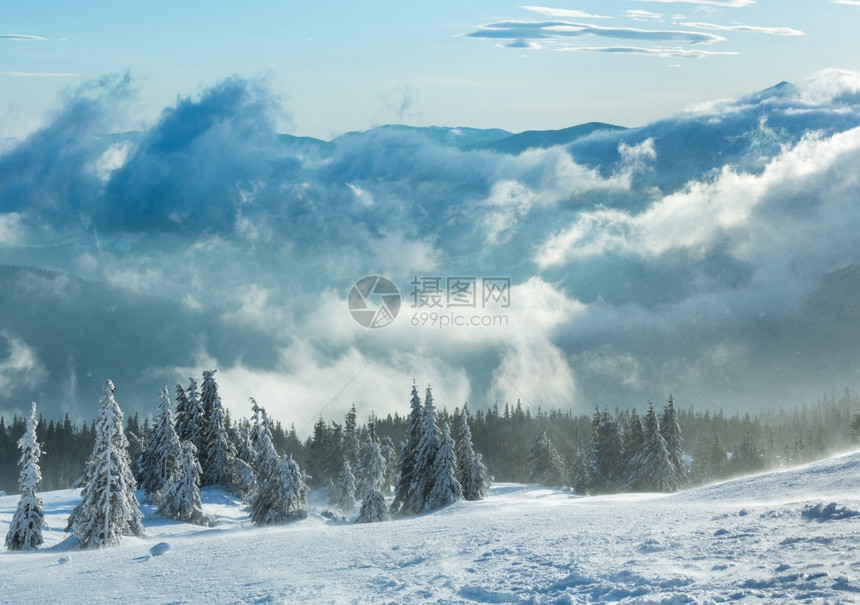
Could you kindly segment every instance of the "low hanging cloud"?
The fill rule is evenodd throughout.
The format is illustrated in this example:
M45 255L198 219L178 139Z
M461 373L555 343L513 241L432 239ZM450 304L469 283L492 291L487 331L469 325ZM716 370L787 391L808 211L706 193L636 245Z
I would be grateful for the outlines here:
M36 132L0 152L0 239L5 263L49 268L51 273L0 267L28 286L0 291L7 319L0 327L33 353L5 366L21 397L31 393L49 406L76 401L90 411L105 377L115 378L130 409L152 411L159 388L214 367L234 416L246 414L247 398L254 395L276 418L303 426L320 415L335 419L355 401L362 413L405 411L412 380L430 386L449 410L468 401L477 409L521 397L535 405L588 411L594 404L626 406L674 394L680 398L706 394L734 409L844 388L853 354L852 267L858 260L857 165L860 160L860 74L828 69L804 81L710 104L634 129L598 129L566 139L532 132L511 152L492 146L510 136L505 131L387 126L322 142L277 133L276 126L289 113L261 80L230 79L170 105L150 127L139 133L111 134L113 122L134 95L133 83L123 76L101 79L74 90ZM459 312L466 324L460 328L420 325L422 308L413 308L409 282L416 276L508 277L512 304L505 308L436 309L449 320ZM348 289L365 275L384 275L396 282L403 298L400 315L391 326L371 330L355 322L348 310ZM81 318L50 331L47 319ZM28 310L37 309L43 321L22 321ZM9 399L0 394L0 408L14 408Z

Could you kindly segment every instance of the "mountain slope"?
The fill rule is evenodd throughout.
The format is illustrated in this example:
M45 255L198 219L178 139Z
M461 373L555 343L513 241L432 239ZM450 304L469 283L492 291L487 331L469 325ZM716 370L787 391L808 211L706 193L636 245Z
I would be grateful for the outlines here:
M246 515L228 495L216 490L205 490L205 509L222 520L215 528L201 528L154 518L151 507L145 507L146 539L127 538L121 547L97 551L67 550L61 529L78 493L70 491L43 494L49 525L45 548L34 554L0 553L4 574L3 602L29 600L50 603L72 600L105 603L119 598L135 601L422 603L578 602L629 603L648 601L715 602L743 599L769 602L851 600L860 589L860 572L853 560L855 535L860 528L860 501L851 489L860 458L856 453L776 474L768 474L674 495L630 495L579 498L561 491L514 484L496 484L485 502L460 502L435 513L378 524L360 525L331 522L314 512L309 519L279 527L250 527ZM0 498L0 534L8 525L16 504L15 496ZM813 508L838 497L837 506Z

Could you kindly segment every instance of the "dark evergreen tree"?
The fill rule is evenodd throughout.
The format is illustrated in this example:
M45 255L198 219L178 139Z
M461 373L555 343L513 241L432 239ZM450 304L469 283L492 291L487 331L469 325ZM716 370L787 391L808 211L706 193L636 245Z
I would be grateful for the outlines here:
M233 462L236 452L233 444L228 434L228 427L225 421L224 410L218 391L218 386L214 376L217 370L210 370L203 373L204 379L201 388L201 401L205 416L203 436L205 450L200 454L202 471L202 486L213 485L230 486Z
M425 394L425 398L422 412L423 430L418 446L412 477L412 484L408 506L408 510L413 513L420 513L426 510L431 490L435 480L435 472L436 458L442 434L437 424L437 413L430 387L428 387Z
M675 489L683 485L687 472L687 468L683 458L682 440L681 429L677 412L674 405L673 397L670 396L666 405L664 406L660 421L661 434L663 435L669 456L670 461L675 469L676 481Z
M633 466L636 471L631 473L626 488L637 491L673 491L677 486L677 478L675 469L671 462L665 441L660 430L660 422L650 401L644 423L646 438L645 448L633 459Z
M20 470L19 481L20 499L5 539L6 549L16 551L35 551L43 542L42 527L46 526L41 499L36 492L41 479L39 461L41 450L36 433L37 424L36 403L32 403L31 412L27 419L25 432L18 441L18 446L21 451L19 462Z
M541 485L550 486L561 486L565 476L565 470L563 462L556 449L547 435L546 431L542 431L534 441L531 448L529 460L529 466L531 470L531 480Z
M410 402L411 408L406 431L406 440L402 443L397 464L397 479L394 498L391 508L392 513L408 513L413 494L413 487L414 471L417 460L419 443L423 432L423 407L414 382Z
M85 471L81 501L71 514L66 531L70 531L84 548L118 545L124 535L142 536L144 532L138 502L135 495L136 483L131 472L127 449L128 443L123 430L123 415L113 395L115 389L112 381L106 380L98 419L95 424L95 443Z
M326 466L326 459L330 446L330 433L328 425L321 416L314 424L312 437L307 447L306 467L311 478L313 486L318 487L323 486L328 484L329 478Z
M355 467L359 461L360 451L360 445L358 433L356 406L353 404L345 417L343 432L343 453L345 461L349 461L351 466Z
M482 456L474 451L470 427L468 423L468 407L464 405L463 411L456 416L459 427L459 433L455 448L457 475L457 480L461 485L463 496L466 500L474 501L483 499L488 492L490 483L489 473L482 461Z
M624 439L621 426L608 410L604 410L602 413L595 411L596 427L591 441L589 445L588 464L588 491L593 494L604 493L612 493L621 488L624 483L625 477Z

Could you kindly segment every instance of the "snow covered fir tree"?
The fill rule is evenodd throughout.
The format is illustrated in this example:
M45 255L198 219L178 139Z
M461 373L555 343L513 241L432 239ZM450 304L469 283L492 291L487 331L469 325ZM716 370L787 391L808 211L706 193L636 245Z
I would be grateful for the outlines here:
M388 521L390 518L389 512L384 493L378 490L374 489L367 493L362 502L359 514L356 519L356 523L368 523Z
M36 414L36 403L32 403L30 414L27 418L26 431L17 444L21 451L19 484L20 498L5 540L6 549L16 551L30 551L35 550L43 544L42 528L46 525L41 500L36 491L41 480L39 461L41 450L36 433L38 421Z
M203 412L203 428L201 432L202 448L199 453L201 457L202 477L202 485L214 485L229 486L231 482L231 474L232 462L236 454L235 446L229 436L227 423L225 423L224 408L218 392L218 386L214 376L217 370L208 370L203 372L203 382L201 386L201 404Z
M128 442L123 429L123 414L114 397L115 387L109 379L104 382L104 394L95 428L95 443L83 477L82 500L70 515L66 530L74 536L82 548L94 548L112 546L120 543L123 536L141 536L145 533L141 521L142 517L135 493L137 486L131 471L128 453Z
M168 389L165 384L162 390L156 418L146 442L146 446L142 455L139 471L139 485L145 492L148 499L155 503L159 502L162 492L166 487L171 477L177 474L180 454L180 441L174 426Z
M82 500L69 519L69 529L83 547L117 544L123 535L141 535L143 528L134 490L139 484L161 517L204 525L211 521L204 515L201 493L204 460L226 470L212 490L224 490L246 502L251 522L261 526L298 520L312 513L309 501L311 480L317 490L330 485L330 501L362 522L379 522L396 515L426 514L462 499L471 501L486 498L492 477L477 446L493 448L496 464L519 464L523 474L505 478L569 488L584 495L630 491L674 491L703 476L716 477L730 467L753 472L766 454L754 420L747 416L735 425L743 431L739 446L728 457L720 433L699 430L697 454L692 467L683 449L682 426L689 427L693 415L676 407L672 396L660 411L650 404L646 414L596 408L592 417L549 412L516 403L499 411L497 406L471 414L467 404L451 413L437 407L429 386L422 399L413 383L408 417L369 415L366 424L360 424L354 404L341 422L316 420L312 434L302 443L293 426L288 433L252 398L252 418L233 421L218 392L214 369L203 372L203 395L197 395L196 380L175 389L175 409L171 405L169 393L163 387L153 418L130 417L123 431L124 416L115 402L111 381L106 382L98 421L93 423L91 452L80 482ZM140 435L137 484L130 474L127 434ZM714 415L720 427L732 426L732 419ZM312 478L300 469L300 459L318 475ZM51 440L52 430L39 421L35 424ZM12 425L31 434L22 419ZM39 439L31 438L31 452L38 452ZM815 444L821 440L811 435L803 443ZM205 451L198 451L193 439L200 439ZM852 416L848 414L844 424L850 430ZM0 437L6 431L0 417ZM854 400L846 395L845 408ZM41 460L32 456L41 470Z
M167 482L168 486L162 497L157 509L157 514L169 519L188 522L200 525L208 525L211 521L203 512L200 490L200 468L196 448L192 442L187 441L181 444L178 462Z

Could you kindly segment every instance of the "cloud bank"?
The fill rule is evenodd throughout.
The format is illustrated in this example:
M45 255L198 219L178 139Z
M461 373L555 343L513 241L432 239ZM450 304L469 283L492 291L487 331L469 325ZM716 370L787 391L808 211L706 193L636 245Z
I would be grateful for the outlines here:
M135 94L130 77L106 77L84 85L66 97L41 128L0 153L0 269L6 286L0 295L0 409L14 413L36 399L47 410L90 418L104 377L115 378L128 408L151 412L160 388L217 366L227 405L242 415L252 395L282 421L303 427L321 414L335 418L355 402L362 414L405 412L411 381L432 384L441 405L479 408L520 399L527 405L589 411L595 404L626 407L669 397L690 405L739 409L803 400L856 384L859 328L853 303L860 284L859 212L860 74L830 69L801 82L699 106L640 128L573 131L564 141L534 132L507 153L491 148L511 135L505 131L388 126L323 141L278 134L275 124L289 122L289 113L261 80L229 79L173 104L145 131L119 134L111 128ZM416 278L508 279L508 305L417 307L412 284ZM365 275L386 275L402 294L401 311L390 327L364 328L349 315L348 289Z

